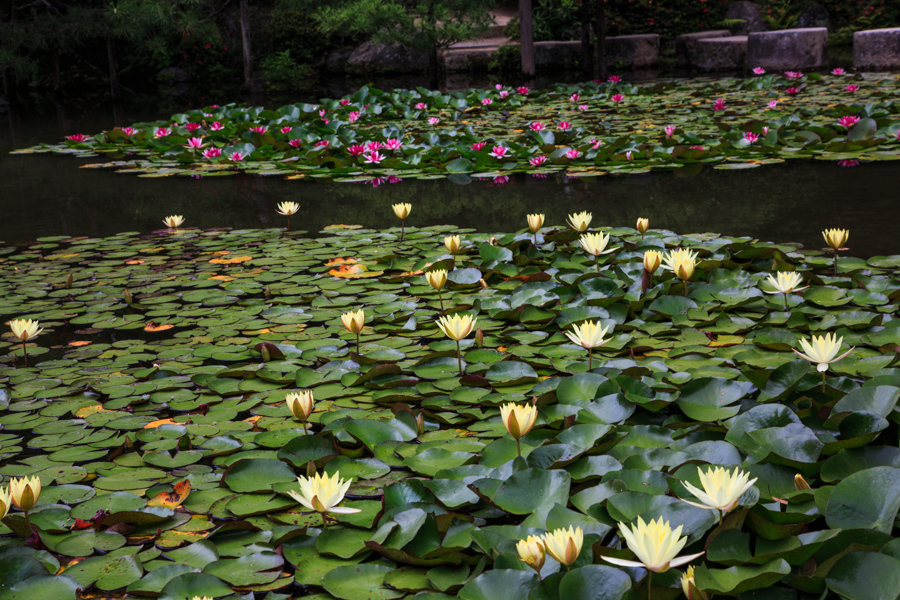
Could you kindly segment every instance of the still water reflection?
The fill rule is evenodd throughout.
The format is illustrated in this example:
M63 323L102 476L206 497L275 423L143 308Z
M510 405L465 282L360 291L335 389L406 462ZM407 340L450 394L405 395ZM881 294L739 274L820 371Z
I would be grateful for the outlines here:
M900 227L897 185L900 163L866 163L849 169L832 162L808 160L739 171L718 171L708 168L695 173L668 173L577 179L555 175L542 179L518 174L506 182L480 178L463 185L446 180L340 184L242 176L200 179L178 178L147 179L103 169L78 169L87 159L47 155L8 155L9 151L77 132L92 133L114 125L107 114L84 118L0 119L0 208L5 218L0 221L0 240L10 243L27 242L46 235L102 236L124 231L149 231L161 228L163 216L183 213L189 226L249 228L283 226L284 220L273 211L277 202L289 200L301 203L301 213L292 219L293 228L316 232L333 223L357 223L378 229L397 225L389 205L400 201L414 204L408 226L452 224L484 231L510 231L525 227L525 213L546 212L548 223L562 225L568 212L590 210L597 225L633 226L636 216L649 217L653 226L683 233L713 231L781 242L796 241L815 248L823 247L820 230L832 227L849 228L851 253L860 256L900 253L895 233ZM167 117L170 113L125 111L115 117L123 123Z

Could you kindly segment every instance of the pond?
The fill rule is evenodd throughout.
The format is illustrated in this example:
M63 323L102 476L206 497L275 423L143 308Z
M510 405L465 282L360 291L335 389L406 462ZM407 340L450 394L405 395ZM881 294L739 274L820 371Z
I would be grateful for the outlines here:
M552 174L543 179L516 173L506 182L474 178L466 186L445 180L407 180L383 184L289 181L281 177L243 176L194 179L179 177L145 179L104 169L78 168L101 159L46 155L9 155L12 150L59 139L75 131L94 132L110 128L113 124L164 118L172 113L126 109L114 115L111 109L61 118L5 117L0 142L0 180L3 186L2 207L7 217L0 225L0 239L10 243L28 242L47 235L104 236L124 231L146 232L161 228L163 216L183 213L189 226L249 228L284 226L284 220L273 211L278 202L289 200L301 203L302 218L295 217L292 227L314 233L333 223L353 223L381 229L397 224L389 205L402 201L415 205L408 224L419 226L451 223L481 231L511 231L525 227L525 213L546 212L548 223L563 223L567 213L589 210L598 226L632 226L637 216L650 217L652 227L682 232L716 231L774 241L798 241L808 247L821 248L820 230L833 227L849 228L852 252L860 257L892 253L893 236L885 234L900 227L900 211L895 210L897 180L900 168L896 162L871 162L848 168L835 161L795 160L751 170L721 171L706 167L695 172L656 173L581 178Z

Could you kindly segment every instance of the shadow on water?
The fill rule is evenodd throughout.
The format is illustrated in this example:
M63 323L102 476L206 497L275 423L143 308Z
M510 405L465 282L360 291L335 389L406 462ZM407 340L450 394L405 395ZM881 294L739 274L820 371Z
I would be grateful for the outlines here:
M516 174L507 183L478 178L464 185L444 180L348 184L242 176L196 179L182 177L142 178L105 169L79 169L80 165L92 160L50 155L9 155L9 151L79 132L90 133L133 122L168 117L173 111L111 108L73 118L62 111L37 117L0 116L0 205L5 216L0 225L0 240L10 243L28 242L44 236L104 236L123 231L149 231L161 228L163 216L183 213L189 226L251 228L284 226L284 219L274 212L276 203L286 200L300 202L302 209L292 220L293 228L316 232L334 223L356 223L379 229L398 225L390 209L391 203L410 202L414 207L408 225L452 224L482 231L509 231L524 228L526 212L546 212L548 224L563 225L568 212L591 210L596 226L633 226L636 216L650 217L651 226L684 233L711 231L781 242L800 242L809 247L822 248L821 229L833 227L850 228L851 254L865 256L900 252L893 233L900 225L900 211L896 210L899 163L869 163L845 169L832 162L804 160L746 170L724 171L705 168L696 173L680 172L576 179L554 174L545 179Z

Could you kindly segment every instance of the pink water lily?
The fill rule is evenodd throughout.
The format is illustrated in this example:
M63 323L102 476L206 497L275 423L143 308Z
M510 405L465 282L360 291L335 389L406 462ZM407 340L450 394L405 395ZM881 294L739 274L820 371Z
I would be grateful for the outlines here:
M196 137L192 137L187 140L187 148L196 150L201 148L203 146L203 142L202 138Z
M221 149L214 147L206 149L201 153L205 158L210 159L220 157L222 153Z
M838 160L837 162L838 166L843 167L855 167L859 165L859 160L853 159L846 159L844 160Z
M326 118L323 118L321 119L324 124L329 124L330 122L330 120Z
M581 111L586 111L589 109L589 105L585 104L582 104L578 106L578 110Z
M580 100L580 96L578 93L574 93L570 96L569 100L572 102L578 102L579 98Z
M124 127L120 129L126 136L130 137L139 132L135 129L131 127Z
M633 161L634 156L632 151L626 151L625 153L625 157L627 161Z
M396 138L391 138L386 140L384 147L390 150L395 150L399 149L402 145L401 140Z
M493 178L493 183L497 185L501 185L509 183L510 179L509 176L503 175L501 176L497 176Z
M254 126L256 127L251 127L249 130L256 133L260 135L267 133L268 129L264 126Z
M155 130L154 136L158 138L165 137L169 136L172 133L170 129L166 127L160 127Z
M759 140L760 135L754 132L746 131L743 135L743 139L750 144L754 144L753 143Z
M847 115L839 118L838 120L838 124L843 127L850 127L854 125L860 121L860 117L853 115Z
M374 151L364 156L364 163L371 164L378 164L386 157L378 152Z
M762 75L766 73L766 70L763 68L758 66L752 69L752 73L756 75Z
M359 144L350 145L347 149L348 153L354 156L358 156L362 155L365 151L364 145Z
M787 71L784 74L786 78L791 79L799 79L803 77L805 75L801 72Z
M215 109L219 108L219 106L218 104L214 104L209 106L210 109Z
M371 184L373 188L376 188L386 182L386 178L379 177L373 179L367 182Z
M769 129L769 127L767 126L763 126L762 129L762 133L764 136L768 135Z
M470 147L473 151L480 151L485 147L487 142L483 141L479 142L477 142L473 143Z
M84 134L75 134L67 136L65 138L76 142L83 142L87 140L88 136Z
M387 178L387 183L392 184L402 182L402 178L392 175Z
M327 148L330 144L331 143L327 140L317 140L319 141L315 142L314 147L325 147Z
M545 125L541 122L532 122L529 126L529 128L533 131L540 131L545 129Z
M581 154L578 150L573 148L573 149L568 150L565 154L566 157L570 159L575 159L580 158Z
M371 152L379 150L384 147L383 143L379 141L370 141L365 143L364 147L367 152Z
M607 81L611 83L616 83L621 82L621 77L617 75L611 75L608 79Z
M778 101L776 100L772 100L767 103L768 108L773 109L777 108Z
M353 111L348 114L348 119L350 122L354 122L358 120L360 116L360 112L356 111Z
M538 167L542 165L547 162L547 156L540 155L529 159L529 163L531 166Z
M799 93L800 89L793 87L785 89L785 93L786 93L790 95L794 95Z
M224 129L224 126L218 121L214 121L210 126L210 130L217 131Z
M426 110L427 108L427 104L425 103L420 102L416 104L415 107L418 110Z
M616 94L611 97L611 99L614 103L618 103L622 102L625 98L625 96L621 94Z
M346 106L350 104L350 100L348 99L341 99L339 103L343 106Z
M896 131L894 134L894 136L899 142L900 140L900 131Z
M566 121L563 121L559 123L559 129L564 131L568 130L572 127L570 123Z
M299 148L301 147L303 142L299 139L291 139L288 143L290 144L289 145L295 148Z
M702 146L694 145L696 146L690 146L689 149L694 150L704 150L706 149Z
M667 125L664 129L665 133L667 137L671 137L675 132L676 128L674 125Z
M229 157L230 160L234 162L239 162L244 160L245 156L242 152L238 151L237 152L233 152Z
M435 117L432 117L428 119L428 123L433 126L437 125L439 123L439 119Z
M483 106L487 106L493 103L491 98L484 98L480 101Z
M714 111L720 111L725 110L726 106L726 102L724 98L719 98L715 100L713 107Z
M509 96L509 92L505 90L499 92L499 96L501 99L505 99Z
M495 89L499 91L499 90L503 89L504 85L499 83L494 85Z
M320 117L324 117L328 110L323 108L318 111L318 113Z
M832 75L836 75L838 76L846 74L845 73L845 69L839 67L834 69L831 72Z
M201 123L190 122L186 124L185 125L185 129L190 132L196 131L202 127Z
M530 92L530 88L523 86L521 86L516 88L517 93L521 95L526 95Z
M494 146L489 154L489 156L499 159L506 157L509 149L503 146Z
M860 86L855 84L850 84L845 87L846 92L854 93L860 89Z
M597 149L603 145L603 141L601 140L593 139L588 142L592 144L592 149Z
M283 134L287 134L291 132L293 128L291 127L293 126L283 126L280 130L281 133Z

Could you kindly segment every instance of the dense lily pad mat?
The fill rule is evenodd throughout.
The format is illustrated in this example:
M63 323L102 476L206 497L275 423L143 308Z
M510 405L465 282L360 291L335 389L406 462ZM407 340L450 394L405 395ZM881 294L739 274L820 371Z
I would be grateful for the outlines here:
M405 232L336 228L313 240L275 230L193 230L102 238L44 238L31 246L0 249L3 318L38 318L46 329L27 346L31 367L24 367L22 348L5 333L0 448L2 477L37 475L45 488L30 518L37 533L29 537L22 513L11 511L0 537L0 598L75 598L78 587L108 597L367 598L584 600L646 597L646 570L601 566L601 555L628 557L614 524L662 517L688 534L687 552L707 552L695 562L697 586L719 596L798 598L896 598L899 592L900 543L896 521L900 498L898 319L900 256L840 259L834 276L829 253L744 238L608 229L615 252L594 263L567 230L544 228L533 245L531 233L487 235L439 227ZM679 501L705 464L739 466L759 479L721 525L711 512ZM327 531L286 492L297 488L295 477L317 469L355 479L343 504L362 512L332 517ZM585 530L584 549L568 574L549 558L541 580L516 557L516 540L570 524ZM451 270L442 296L446 311L475 314L480 333L463 341L464 377L458 376L454 344L438 331L439 299L421 272L428 267ZM642 293L642 252L678 246L697 250L700 262L686 294L682 282L659 272ZM801 336L834 331L856 350L821 375L792 352ZM522 459L500 421L498 405L535 399L539 410L537 425L522 441ZM595 352L589 372L585 353L562 333L590 318L612 327L613 340ZM308 436L283 402L288 391L311 389L317 402ZM770 270L798 270L811 287L800 294L763 294ZM339 316L359 307L367 314L359 355ZM653 598L677 598L679 568L653 577ZM442 242L450 232L462 235L462 251L453 257ZM797 490L798 474L812 487Z
M205 176L247 173L352 181L394 177L430 178L469 174L487 176L519 171L541 174L561 170L579 174L629 173L706 163L722 169L750 168L791 158L816 158L842 160L894 160L900 157L900 125L896 75L825 75L815 74L771 74L748 79L678 80L643 84L616 82L559 85L539 92L511 86L446 93L424 89L385 92L368 86L343 99L324 99L318 104L301 103L270 110L259 107L213 106L174 115L168 120L113 129L97 134L75 133L60 144L44 144L21 152L54 152L88 157L105 154L113 160L87 165L153 177L181 174Z

